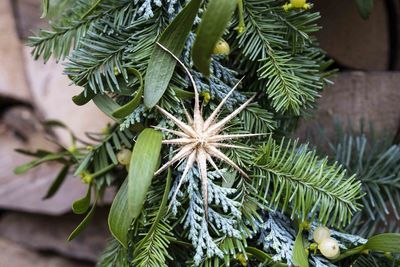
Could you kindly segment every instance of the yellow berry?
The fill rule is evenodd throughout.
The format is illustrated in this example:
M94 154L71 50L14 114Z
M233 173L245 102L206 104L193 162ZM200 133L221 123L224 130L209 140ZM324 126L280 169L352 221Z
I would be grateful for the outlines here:
M236 259L239 261L242 266L247 266L247 261L245 256L243 256L245 255L240 253L236 255Z
M205 103L206 104L208 104L211 98L211 96L209 92L205 91L206 92L202 92L201 95L202 96Z
M86 184L90 184L93 180L93 176L89 173L88 172L85 172L81 173L81 178L82 182Z
M313 238L315 242L319 244L320 243L326 238L329 238L330 236L330 230L326 227L320 226L315 229L313 233Z
M219 40L214 48L213 53L213 54L222 55L228 55L230 52L230 48L228 43L224 40L220 40L220 42Z
M306 4L306 0L290 0L290 2L294 8L303 8Z
M68 150L70 153L75 154L77 151L77 147L74 145L73 145L69 147Z
M322 255L329 259L336 259L340 254L340 250L338 242L334 239L330 237L329 237L322 240L318 247Z
M132 153L130 150L126 149L121 149L117 154L117 158L118 162L122 165L129 165Z
M115 65L114 67L114 75L117 76L120 74L119 70Z

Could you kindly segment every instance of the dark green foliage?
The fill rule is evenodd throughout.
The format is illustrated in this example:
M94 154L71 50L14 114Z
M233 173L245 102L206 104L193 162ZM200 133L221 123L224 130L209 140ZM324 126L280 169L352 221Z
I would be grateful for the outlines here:
M268 204L283 210L290 209L292 218L298 216L302 221L307 220L309 216L314 217L324 224L339 226L346 225L350 222L352 214L360 210L361 205L357 202L360 197L361 183L353 177L347 178L346 171L336 164L331 165L326 158L322 159L317 156L315 151L311 151L304 145L299 146L296 141L292 142L290 141L286 144L284 139L281 143L277 143L270 137L260 151L254 167L255 185L260 196L268 200Z
M381 218L383 214L374 207L390 208L398 199L396 188L389 188L387 183L398 182L391 174L396 170L397 155L395 150L387 151L377 165L362 165L363 169L355 172L341 157L336 158L352 171L362 175L359 182L354 176L349 177L341 166L318 157L314 151L287 139L277 142L278 137L289 135L294 121L313 107L330 71L324 72L330 62L318 47L312 34L320 28L316 24L319 13L297 9L286 12L282 7L285 1L263 0L239 1L239 8L222 35L232 48L229 56L211 56L208 78L193 69L191 52L199 25L203 24L208 1L203 1L193 24L194 10L188 23L172 23L181 9L188 6L186 0L106 0L80 1L61 0L67 8L59 14L55 14L52 30L40 32L29 40L35 58L42 57L47 60L52 56L59 60L65 60L65 73L73 83L82 87L82 93L72 99L80 106L92 101L115 122L99 134L88 134L91 144L76 140L72 149L56 153L41 152L33 155L40 159L17 170L21 172L49 160L59 161L71 167L96 194L96 198L84 220L72 234L72 239L87 225L93 215L96 203L108 186L121 185L122 179L134 173L136 178L131 180L131 196L125 192L126 184L122 185L109 219L111 231L122 244L115 240L111 241L99 262L97 267L130 266L234 266L272 263L274 255L267 254L256 239L272 208L291 215L288 228L297 227L303 221L316 221L333 226L345 226L360 209L361 185L365 191L380 192L383 200L368 198L368 194L362 199L370 212ZM200 93L203 115L209 115L243 75L243 81L228 100L219 117L225 117L251 96L255 95L255 100L223 129L223 134L244 133L259 133L263 135L232 143L243 147L222 147L221 151L246 172L250 179L238 174L229 165L216 161L222 172L209 170L207 185L210 193L209 210L205 210L197 164L193 165L175 199L171 199L182 176L184 162L172 166L166 178L163 174L153 177L154 167L168 162L175 148L163 146L160 153L147 144L143 145L139 154L131 157L130 167L119 164L117 154L123 148L129 149L141 143L138 137L144 129L154 126L175 129L171 121L162 117L156 109L150 109L156 104L185 122L184 105L193 114L194 87L180 66L174 69L172 76L162 81L156 80L166 60L156 55L157 66L153 70L151 84L141 79L150 73L149 62L158 41L179 46L175 53L189 70ZM74 204L77 213L87 212L90 206L90 198ZM134 219L126 214L128 203L137 197ZM142 92L156 99L149 105L142 101ZM291 258L287 257L275 266L287 266ZM163 87L156 95L152 95L154 85ZM312 260L310 256L302 253L302 261ZM170 73L176 62L169 58ZM207 73L208 63L202 65L202 72ZM376 182L378 174L386 178ZM208 51L194 51L208 56ZM164 133L163 138L170 138L170 133ZM49 17L52 12L52 4L50 0ZM184 38L175 31L185 32ZM146 175L139 170L148 168ZM145 158L152 153L151 161ZM306 243L302 251L309 249Z
M375 139L373 133L369 133L370 138L363 134L355 134L350 132L347 134L342 133L338 142L330 144L333 150L334 159L341 163L351 173L355 173L362 184L362 188L366 195L362 199L364 207L363 211L357 214L348 228L351 232L367 237L377 233L392 231L399 231L400 210L398 203L400 203L400 147L397 145L391 145L388 138Z
M323 52L316 47L312 33L320 28L314 23L319 17L318 13L303 12L295 11L285 12L281 7L282 2L270 0L250 0L244 2L245 18L246 30L236 38L236 46L241 49L238 50L240 63L246 62L245 68L257 72L257 76L265 90L273 108L280 113L288 113L299 114L303 110L313 105L323 87L324 77L322 67L325 63Z
M129 265L127 259L127 252L118 241L114 240L110 240L106 248L103 252L97 264L96 263L96 267L128 267Z

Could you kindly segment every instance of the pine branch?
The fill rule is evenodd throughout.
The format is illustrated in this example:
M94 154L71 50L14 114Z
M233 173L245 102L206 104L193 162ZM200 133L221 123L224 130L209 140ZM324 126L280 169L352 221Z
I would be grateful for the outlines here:
M296 141L289 141L287 145L283 139L279 145L270 137L269 139L261 149L255 164L254 184L259 190L259 197L268 199L270 205L278 207L284 211L290 207L292 217L298 217L302 220L308 220L309 216L317 217L319 221L325 224L340 226L349 223L353 214L359 210L361 206L357 202L361 195L361 183L353 177L346 177L346 171L336 164L329 165L327 159L321 159L317 157L315 151L308 150L307 146L298 146Z

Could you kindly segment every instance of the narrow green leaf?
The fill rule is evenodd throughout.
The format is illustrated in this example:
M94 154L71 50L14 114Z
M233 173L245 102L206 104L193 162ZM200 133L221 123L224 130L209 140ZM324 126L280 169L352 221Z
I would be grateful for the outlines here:
M48 199L54 196L54 194L58 191L65 179L68 173L69 167L70 167L69 165L65 165L61 170L55 179L52 183L43 199Z
M114 165L117 165L118 163L118 161L115 153L113 149L111 144L108 142L107 141L105 145L107 152L107 153L109 157L112 161Z
M296 266L304 267L308 267L309 265L308 258L305 247L304 248L303 233L303 229L304 228L300 227L298 234L297 234L293 249L293 253L292 258L293 264Z
M83 231L91 221L94 215L94 213L96 206L98 196L96 194L96 197L91 209L90 210L82 221L75 229L70 235L68 238L68 241L71 241Z
M372 250L385 252L400 253L400 234L398 233L382 233L384 234L380 234L370 237L367 242L364 246L365 249L369 249Z
M113 111L119 108L120 106L112 99L108 96L107 95L103 95L97 94L93 99L93 101L100 110L112 119L116 121L118 121L118 119L113 116Z
M262 262L265 266L278 267L288 267L288 265L283 263L275 262L273 260L271 256L265 252L259 249L254 247L249 246L245 248L245 249L248 254L250 254L255 257L258 261Z
M78 95L72 97L72 100L76 105L81 106L86 104L96 96L96 95L93 90L85 90Z
M45 18L47 16L50 4L50 0L42 0L42 13L41 18Z
M161 147L162 134L156 130L147 128L139 136L133 149L128 176L128 203L129 211L135 219L140 213L145 200L148 189L150 185L158 164Z
M237 0L210 0L201 22L197 31L197 35L192 50L193 63L204 75L209 76L210 72L210 68L211 56L215 46L222 36L225 29L232 16L237 4Z
M95 178L103 175L112 170L112 169L117 165L113 163L111 164L110 164L99 170L92 174L91 173L92 178Z
M75 201L72 205L72 209L75 214L81 214L86 213L90 206L91 196L91 187L89 184L86 195L84 197L80 199Z
M24 155L40 158L41 158L50 154L52 154L55 152L44 150L39 149L36 151L31 151L17 148L17 149L13 150Z
M115 238L117 240L127 249L128 238L128 234L129 228L134 218L131 213L127 212L128 208L128 179L126 179L120 188L113 201L109 214L108 219L108 223L110 231Z
M64 153L59 153L55 154L50 154L41 158L37 159L22 165L15 168L14 171L15 174L22 174L35 167L43 163L48 161L52 161L61 159L65 156Z
M136 255L137 251L139 251L149 238L150 238L157 227L157 225L163 217L166 211L166 206L168 201L169 191L170 193L171 179L172 173L170 169L168 169L166 184L162 200L160 206L153 224L152 225L149 231L143 239L139 241L139 242L133 254L134 255Z
M174 88L174 91L177 97L180 99L184 100L193 99L195 94L194 93L194 92L187 91L179 88Z
M89 16L98 6L101 2L103 0L97 0L88 11L83 14L85 15L82 15L81 20L82 20Z
M89 163L92 158L94 152L92 151L90 151L85 157L79 165L74 173L74 176L78 176L79 175L84 171L85 171Z
M120 107L112 113L112 116L118 118L123 118L131 114L139 105L141 101L143 93L143 80L142 76L138 70L134 69L130 69L130 72L134 74L138 79L140 84L135 96L126 104L124 106Z
M364 20L368 19L371 13L373 8L374 0L356 0L356 3L358 11L360 15Z
M156 44L155 46L149 62L145 79L144 94L144 103L146 107L150 108L156 105L166 90L173 73L177 61L169 54L158 46ZM179 56L183 50L185 42L190 31L199 8L203 0L191 0L179 14L174 19L161 35L159 42L175 55Z

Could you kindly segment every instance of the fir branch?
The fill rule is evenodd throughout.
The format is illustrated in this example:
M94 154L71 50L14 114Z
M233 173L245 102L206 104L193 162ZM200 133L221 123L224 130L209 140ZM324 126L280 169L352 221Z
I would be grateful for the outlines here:
M331 145L336 160L345 166L349 172L357 175L362 183L362 189L366 194L362 199L365 209L355 216L348 228L351 231L365 237L378 233L389 231L393 231L397 232L399 229L398 223L400 219L400 209L398 205L400 202L400 146L388 143L385 138L377 141L375 138L368 139L365 134L355 135L350 133L348 134L341 134L339 142Z
M146 229L150 226L149 230L145 234L144 238L134 244L135 248L133 252L134 258L132 262L133 266L141 266L145 267L150 266L167 266L166 259L171 257L169 256L168 249L170 241L175 239L170 234L173 228L164 217L167 210L166 206L168 201L168 196L170 191L171 181L171 172L169 169L162 196L160 189L164 187L159 182L154 181L152 190L150 192L148 201L150 206L147 210L147 216L148 220L144 222L143 228Z
M139 253L134 257L132 264L135 266L145 267L152 266L169 266L166 264L166 260L169 256L167 248L169 244L169 234L173 228L165 222L161 221L154 225L155 226L150 236L141 244L141 248Z
M131 1L120 1L114 6L110 8L108 5L103 8L105 12L97 12L82 19L81 17L91 6L85 1L80 0L75 2L71 10L67 10L62 17L62 20L51 25L52 30L40 30L36 36L29 37L28 42L29 46L33 47L32 54L35 60L42 56L45 62L49 60L52 55L58 60L64 60L69 55L70 51L79 47L81 39L84 37L92 24L98 22L105 14L114 14L115 16L124 10L127 6L131 5Z
M100 257L99 261L97 262L96 267L129 267L129 265L127 259L127 254L126 249L116 240L114 239L110 241Z
M245 108L239 115L239 119L243 124L243 130L253 133L268 133L273 131L278 126L272 114L267 110L262 108L256 104L251 104Z
M93 146L88 146L86 150L81 152L79 159L79 163L76 166L75 175L86 175L95 176L96 180L96 186L99 188L106 185L110 186L114 179L108 171L104 172L102 170L109 170L109 167L113 165L116 166L118 163L116 155L116 152L122 149L122 147L131 148L132 146L131 141L134 137L132 133L127 129L120 131L118 125L113 125L106 133L94 134L88 134L88 137L92 140L99 143Z
M285 143L284 139L279 145L271 138L270 138L261 149L255 163L254 185L259 189L259 196L267 198L272 206L278 207L285 211L289 206L291 210L291 217L298 217L304 221L311 217L317 216L319 221L325 224L341 226L350 222L352 215L360 209L360 204L356 202L361 196L361 183L353 177L346 177L346 171L336 164L329 165L327 159L321 159L317 157L315 151L308 150L307 146L298 146L297 141Z
M238 37L237 43L242 63L246 62L245 68L250 70L257 69L258 77L263 83L267 96L271 101L272 105L277 112L284 113L288 112L299 115L302 110L311 106L314 102L323 86L323 75L320 71L320 66L323 61L320 50L316 55L312 37L308 35L319 28L313 23L320 15L307 12L283 12L281 7L277 1L270 1L251 0L245 2L245 13L246 31ZM252 62L252 66L248 66L248 61Z

